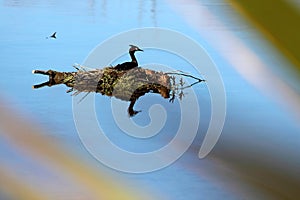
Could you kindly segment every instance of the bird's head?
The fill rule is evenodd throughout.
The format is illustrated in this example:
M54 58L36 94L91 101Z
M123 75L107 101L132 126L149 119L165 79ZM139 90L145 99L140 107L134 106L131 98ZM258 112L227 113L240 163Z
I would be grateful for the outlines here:
M129 52L142 51L144 51L138 47L134 45L129 45L130 47Z

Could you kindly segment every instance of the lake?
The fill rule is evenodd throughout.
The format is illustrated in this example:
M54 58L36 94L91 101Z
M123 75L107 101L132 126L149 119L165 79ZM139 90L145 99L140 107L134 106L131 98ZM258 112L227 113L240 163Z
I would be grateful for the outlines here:
M67 0L35 1L4 0L0 2L1 23L0 54L1 62L0 87L5 104L0 105L2 109L11 108L17 113L16 117L42 129L39 133L49 143L57 144L76 158L78 163L83 163L98 173L104 174L120 186L149 198L170 199L273 199L292 198L298 195L300 160L297 152L300 142L299 91L299 81L293 72L290 63L252 26L245 22L229 4L221 0L159 1L121 1L91 0L76 2ZM177 96L173 103L157 94L147 94L136 100L135 109L142 111L130 119L127 113L129 102L98 94L91 93L81 101L84 94L74 96L65 92L70 88L60 85L33 90L31 86L48 80L46 76L31 74L32 70L76 71L72 66L77 63L92 68L101 68L130 60L127 53L130 43L139 46L145 52L135 52L139 65L145 68L166 72L179 70L207 80L186 90L182 101ZM19 146L18 137L11 138L4 124L1 128L0 154L4 169L0 175L3 179L6 170L18 177L16 182L28 184L30 188L57 199L86 199L88 191L82 183L54 164L60 161L46 156L44 161L36 158L33 150L26 150L26 144ZM198 154L208 130L217 142L203 159L199 159ZM15 190L1 182L0 199L6 199L6 191ZM163 149L168 144L173 144L165 154L149 154ZM171 143L178 132L182 133L181 138ZM46 150L40 149L40 155L48 155ZM57 39L46 38L55 32ZM119 147L114 149L106 139ZM185 77L187 84L194 80ZM18 134L27 134L21 130ZM11 122L15 127L19 124Z

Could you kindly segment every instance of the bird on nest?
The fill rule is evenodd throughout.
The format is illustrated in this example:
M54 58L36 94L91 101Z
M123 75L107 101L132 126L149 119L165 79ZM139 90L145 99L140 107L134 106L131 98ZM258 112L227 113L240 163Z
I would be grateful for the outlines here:
M129 54L131 58L131 62L125 62L121 64L116 65L114 68L114 69L119 70L129 70L138 66L138 63L136 58L134 54L135 54L136 51L144 51L138 47L134 45L128 45L130 46L129 53Z

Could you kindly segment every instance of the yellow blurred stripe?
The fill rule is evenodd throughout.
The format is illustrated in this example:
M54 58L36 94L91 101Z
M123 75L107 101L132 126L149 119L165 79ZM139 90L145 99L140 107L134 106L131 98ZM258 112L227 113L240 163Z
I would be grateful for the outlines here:
M231 2L233 6L251 21L258 29L262 31L273 44L278 47L284 55L285 55L294 63L298 70L298 74L300 77L300 24L300 14L298 10L290 3L284 0L265 0L261 1L249 0L226 0Z
M4 167L4 166L0 165L0 192L5 195L12 199L20 200L24 199L29 200L40 200L44 199L44 200L48 199L50 200L49 196L44 193L42 193L39 191L35 190L32 188L28 187L28 183L25 182L21 179L15 176L11 170Z
M81 159L76 158L72 155L67 153L67 151L59 146L50 142L44 137L42 137L42 133L36 128L38 125L28 123L16 117L17 115L6 107L4 102L0 100L1 109L0 112L0 135L6 138L23 151L32 156L36 159L60 169L62 173L69 175L75 180L77 184L84 188L87 188L91 194L95 199L116 200L120 199L124 200L145 199L149 199L144 196L142 197L127 190L125 186L121 186L121 184L114 181L105 175L82 163ZM12 187L19 187L15 184L12 184ZM21 198L24 199L32 199L30 198Z

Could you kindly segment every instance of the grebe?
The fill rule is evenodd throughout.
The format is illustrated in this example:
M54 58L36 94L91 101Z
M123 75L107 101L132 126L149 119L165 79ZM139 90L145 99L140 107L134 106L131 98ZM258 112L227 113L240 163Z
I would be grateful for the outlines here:
M135 57L134 53L137 51L144 51L138 47L133 45L128 45L130 46L129 53L131 58L131 62L125 62L121 64L116 65L114 68L114 69L119 70L129 70L138 66L138 63L136 58Z

